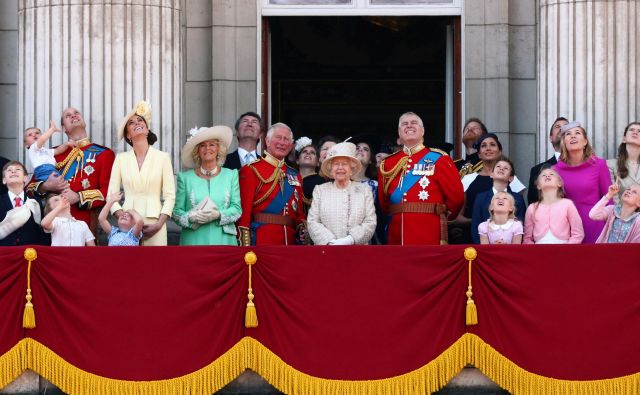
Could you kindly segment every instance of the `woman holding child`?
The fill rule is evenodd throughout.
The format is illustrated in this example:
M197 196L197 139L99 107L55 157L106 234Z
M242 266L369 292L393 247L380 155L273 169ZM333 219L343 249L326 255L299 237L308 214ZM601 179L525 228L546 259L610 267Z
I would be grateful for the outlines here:
M238 170L223 168L229 146L232 139L232 130L225 126L214 126L209 128L191 129L189 138L182 150L182 163L189 169L177 175L177 195L173 215L174 220L181 226L180 245L237 245L235 221L241 216Z
M108 189L110 195L119 192L122 186L125 193L123 206L116 202L111 206L111 212L118 217L131 209L135 210L144 220L142 245L167 246L167 238L166 221L171 216L175 201L175 184L172 165L169 155L152 147L157 140L157 136L148 129L151 119L151 111L148 103L142 101L137 104L135 108L125 116L118 129L118 137L125 140L134 149L118 154L114 162Z

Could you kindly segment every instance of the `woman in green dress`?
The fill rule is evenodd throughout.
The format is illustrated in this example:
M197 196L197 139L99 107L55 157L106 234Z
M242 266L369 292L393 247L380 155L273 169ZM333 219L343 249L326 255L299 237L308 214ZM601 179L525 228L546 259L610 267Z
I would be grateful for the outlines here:
M210 128L191 129L189 138L182 150L182 161L184 166L191 169L177 174L177 184L176 201L173 212L173 218L182 229L180 237L180 245L237 245L236 230L235 223L241 214L238 174L237 170L222 168L232 138L232 130L225 126L215 126Z

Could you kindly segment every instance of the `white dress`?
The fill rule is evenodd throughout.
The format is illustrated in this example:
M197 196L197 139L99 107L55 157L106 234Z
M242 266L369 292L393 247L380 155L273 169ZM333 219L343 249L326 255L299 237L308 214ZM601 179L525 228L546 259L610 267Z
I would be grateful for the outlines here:
M339 239L351 235L356 244L367 244L371 239L374 233L376 225L376 216L372 193L370 187L366 184L352 182L344 189L337 188L334 182L329 182L315 187L313 194L313 201L307 217L307 224L309 234L315 245L325 245L335 239Z

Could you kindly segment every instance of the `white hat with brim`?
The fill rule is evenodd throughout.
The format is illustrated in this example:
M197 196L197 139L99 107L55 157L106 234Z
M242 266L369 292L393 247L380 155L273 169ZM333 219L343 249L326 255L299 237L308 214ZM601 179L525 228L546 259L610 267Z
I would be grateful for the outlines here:
M233 133L230 127L221 125L210 127L209 128L203 127L196 130L192 129L191 136L187 141L182 149L182 153L181 153L183 165L188 168L195 168L196 165L193 158L193 152L200 143L211 140L218 140L221 145L224 145L228 152L230 146L233 138Z
M343 142L333 145L329 150L325 159L322 164L322 172L328 176L332 178L331 173L331 165L333 160L339 158L344 158L349 160L354 168L354 175L358 173L362 169L362 165L360 161L355 157L356 153L356 145L350 142Z
M117 130L118 137L118 141L121 141L124 137L126 126L129 119L135 115L142 117L145 121L148 129L150 128L151 118L151 109L149 103L143 100L139 101L133 109L127 113L120 123L120 124Z

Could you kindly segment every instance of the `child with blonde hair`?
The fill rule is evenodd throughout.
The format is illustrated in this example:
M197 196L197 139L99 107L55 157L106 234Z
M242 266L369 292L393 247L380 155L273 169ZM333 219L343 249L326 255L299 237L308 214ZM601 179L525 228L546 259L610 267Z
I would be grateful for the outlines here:
M76 220L71 214L70 207L70 203L63 195L49 195L44 212L48 212L41 222L41 225L45 232L51 233L51 246L95 246L95 238L84 221Z
M30 163L34 170L34 175L37 181L46 181L50 174L54 173L59 174L55 166L57 162L54 156L63 153L70 147L75 147L75 143L70 140L54 148L45 148L44 145L52 136L56 132L60 132L54 121L50 121L50 127L43 135L37 127L32 127L25 129L23 136L23 141L24 145L27 149L27 153Z
M490 218L478 226L478 230L481 244L521 244L523 235L523 227L521 222L516 219L515 214L515 199L510 193L503 191L499 191L493 195L489 206Z
M589 212L589 217L594 220L606 221L605 227L595 243L640 243L640 184L632 184L622 193L619 204L613 205L606 204L619 193L620 188L618 178L616 182L610 186L607 194L600 199Z
M118 226L112 226L107 219L110 210L114 203L120 201L122 197L122 193L118 192L109 194L106 200L106 204L102 209L98 218L100 225L103 231L108 234L108 246L138 246L143 235L142 232L144 221L140 214L135 209L130 209L126 211L117 218Z
M584 238L584 230L581 219L575 205L571 200L564 198L563 180L553 168L546 168L541 171L536 182L540 197L539 201L529 206L525 215L524 244L580 244Z

